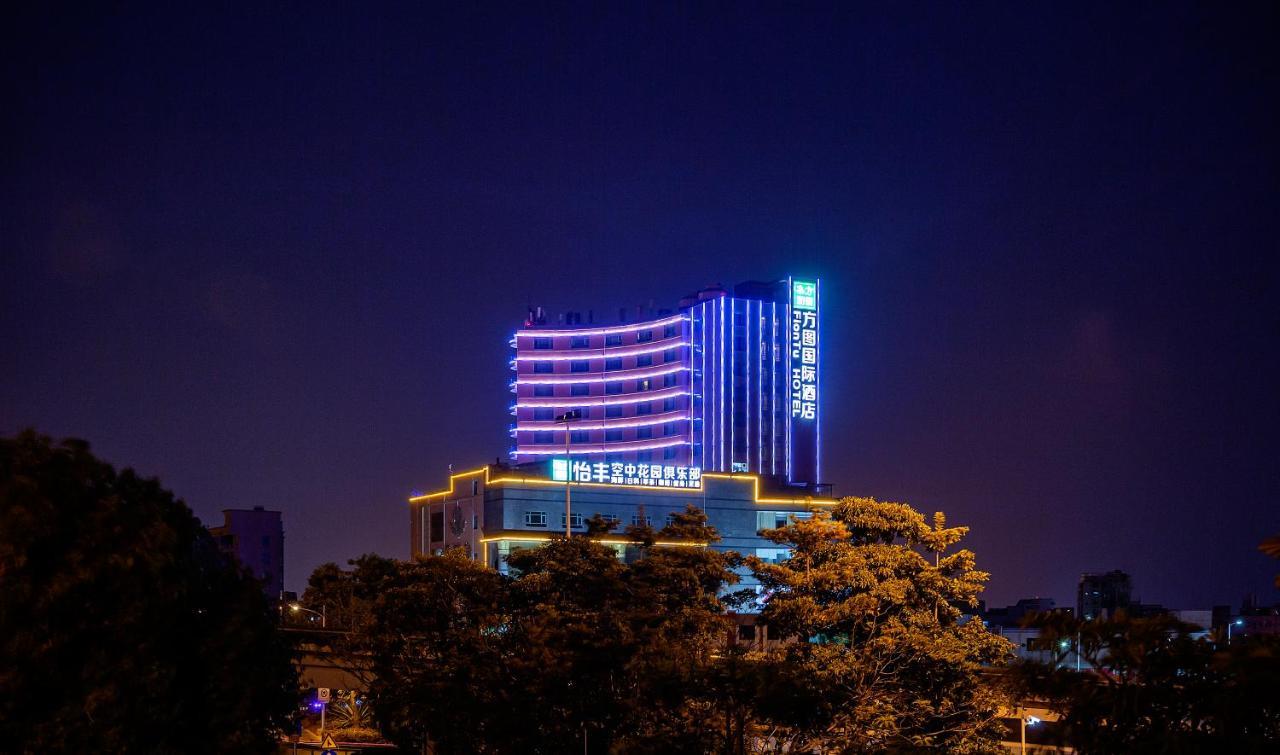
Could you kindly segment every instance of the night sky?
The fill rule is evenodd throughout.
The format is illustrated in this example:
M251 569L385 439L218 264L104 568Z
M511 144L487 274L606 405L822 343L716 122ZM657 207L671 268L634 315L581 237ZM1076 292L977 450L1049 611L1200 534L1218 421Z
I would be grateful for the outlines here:
M906 501L973 527L968 543L992 577L989 605L1040 594L1071 605L1080 571L1127 569L1140 599L1182 608L1278 597L1270 581L1280 566L1255 550L1261 538L1280 531L1280 318L1277 305L1277 5L906 4L860 10L785 6L505 8L374 13L368 4L196 10L99 2L100 9L11 7L3 23L0 194L0 433L31 426L51 435L86 437L104 459L159 477L210 524L222 509L262 505L285 511L289 588L300 589L314 565L367 552L408 556L407 493L440 487L450 463L462 470L507 454L508 340L529 303L615 319L619 306L674 306L679 296L711 283L819 274L824 280L824 469L837 492Z

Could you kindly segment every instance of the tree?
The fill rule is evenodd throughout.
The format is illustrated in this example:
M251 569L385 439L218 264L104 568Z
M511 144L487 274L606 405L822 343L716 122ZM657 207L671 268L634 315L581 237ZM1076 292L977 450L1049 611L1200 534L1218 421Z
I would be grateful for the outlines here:
M967 550L945 553L966 534L968 528L947 528L940 513L931 528L910 505L847 497L834 508L765 533L770 540L791 547L790 556L778 564L747 558L768 597L762 616L772 629L797 640L768 656L775 689L758 704L761 718L781 726L783 744L802 751L855 752L928 749L951 752L995 751L1002 731L998 718L999 695L980 679L979 668L1004 662L1011 651L1008 642L987 632L980 622L963 621L960 606L974 606L989 575L976 569L974 554Z
M354 625L355 646L373 660L371 696L385 735L407 750L419 751L429 740L437 752L509 752L554 753L582 750L584 738L589 752L704 752L714 748L716 736L695 713L708 707L700 674L710 667L726 627L721 589L733 580L737 556L701 546L719 539L700 510L690 507L661 530L629 531L626 552L640 557L628 563L614 546L581 537L553 540L540 547L517 551L508 558L514 576L504 576L454 551L395 565L370 604L368 622ZM376 565L359 563L349 579L321 573L312 586L359 584ZM595 521L589 532L604 536L611 528L608 522Z
M1022 661L1015 666L1013 677L1018 693L1046 700L1062 717L1063 742L1081 751L1104 753L1224 752L1276 752L1280 744L1280 643L1274 637L1240 638L1227 647L1193 634L1196 628L1165 615L1133 619L1121 611L1112 617L1087 621L1061 614L1043 614L1032 618L1028 625L1038 627L1043 647L1055 649L1056 657L1049 662ZM1067 654L1077 650L1088 667L1079 673L1066 661Z
M129 469L119 472L93 456L84 441L68 440L56 446L48 438L29 431L0 442L0 685L0 743L16 752L91 751L206 751L273 752L277 734L297 705L296 675L259 583L219 552L213 539L185 505L153 479L142 479Z

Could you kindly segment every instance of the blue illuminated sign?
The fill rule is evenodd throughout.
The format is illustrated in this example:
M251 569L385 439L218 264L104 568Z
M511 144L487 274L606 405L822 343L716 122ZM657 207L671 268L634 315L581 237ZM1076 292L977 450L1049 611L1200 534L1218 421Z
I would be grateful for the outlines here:
M681 466L642 463L570 461L562 458L551 459L551 477L552 481L625 485L664 488L696 489L701 487L701 467Z

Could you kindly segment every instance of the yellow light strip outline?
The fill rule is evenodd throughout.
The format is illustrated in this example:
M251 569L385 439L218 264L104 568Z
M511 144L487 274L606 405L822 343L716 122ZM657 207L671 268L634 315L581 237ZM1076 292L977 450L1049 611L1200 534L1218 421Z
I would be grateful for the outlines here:
M456 479L483 473L485 477L485 485L505 483L543 485L562 487L566 484L562 481L554 481L541 478L511 477L501 477L491 478L489 466L450 475L450 489L408 498L408 502L415 503L454 493ZM806 498L759 498L760 479L758 475L742 473L732 473L704 472L701 477L734 480L750 479L753 486L752 500L756 504L768 504L834 506L839 502L832 499ZM650 491L662 491L693 494L703 494L704 488L682 488L585 482L573 482L573 486L612 489L632 489Z
M436 497L449 495L454 492L456 479L483 473L486 479L486 484L488 484L489 472L489 466L450 475L450 480L449 489L412 497L407 500L412 503L421 501Z

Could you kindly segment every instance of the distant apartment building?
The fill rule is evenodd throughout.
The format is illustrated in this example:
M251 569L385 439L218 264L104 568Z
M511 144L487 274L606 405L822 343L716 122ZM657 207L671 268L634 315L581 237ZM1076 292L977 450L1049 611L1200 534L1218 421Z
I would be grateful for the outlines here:
M284 560L284 537L281 511L267 511L261 505L249 510L239 509L223 509L224 525L208 528L221 550L233 556L261 582L265 594L274 600L283 592Z
M1077 601L1077 616L1085 620L1098 619L1112 616L1119 610L1129 611L1132 603L1132 581L1128 574L1118 569L1104 573L1087 573L1082 575L1078 584Z

